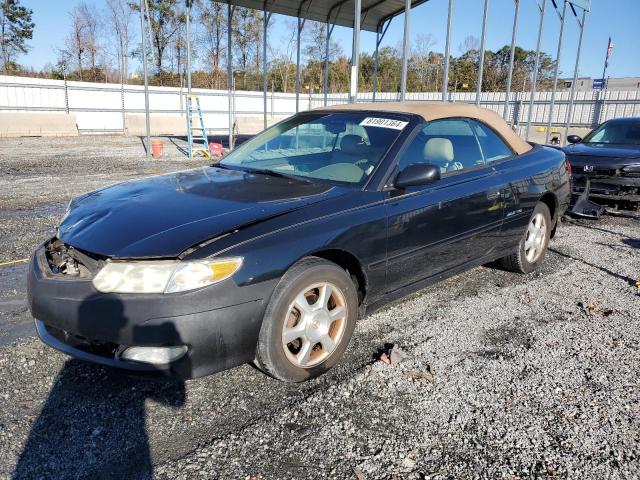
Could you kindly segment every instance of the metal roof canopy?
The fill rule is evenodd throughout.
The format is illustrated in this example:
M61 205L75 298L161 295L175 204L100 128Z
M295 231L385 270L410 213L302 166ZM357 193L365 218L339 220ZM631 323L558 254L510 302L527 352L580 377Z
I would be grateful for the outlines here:
M239 0L228 0L231 5L259 10L266 10L273 13L300 18L307 20L333 24L350 28L354 27L355 11L355 0ZM405 12L405 0L362 0L361 30L375 32L382 28L383 23ZM426 2L429 0L411 0L411 9Z
M227 0L219 2L226 3L228 8L228 32L231 32L231 18L236 7L249 8L263 12L263 87L264 107L263 118L265 130L267 126L267 45L268 24L273 13L297 18L296 41L296 112L300 111L299 106L301 75L300 63L301 59L301 33L307 20L320 22L326 24L323 89L324 93L324 104L327 106L329 58L329 47L331 35L336 25L352 28L353 32L349 103L355 102L357 98L357 91L359 60L359 39L362 30L376 33L374 76L374 102L377 83L378 57L380 44L392 19L401 14L405 14L402 52L401 99L405 99L407 71L407 60L409 49L409 35L410 13L413 8L430 0ZM233 78L230 60L232 56L231 40L229 36L227 50L227 76L229 103L229 143L231 149L233 140L232 86ZM454 0L449 0L450 11ZM447 41L447 52L449 45L449 35ZM448 69L448 55L445 68ZM451 27L449 20L448 32Z

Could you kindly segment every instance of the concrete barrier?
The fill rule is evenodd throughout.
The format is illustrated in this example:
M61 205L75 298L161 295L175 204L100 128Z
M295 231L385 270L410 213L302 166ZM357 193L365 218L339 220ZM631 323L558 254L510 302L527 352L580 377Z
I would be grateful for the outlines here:
M77 136L78 132L75 115L63 113L28 113L0 112L0 137L42 136Z
M153 114L150 118L151 135L175 135L186 136L186 120L184 116L178 115L167 115ZM131 135L138 135L136 136L146 135L146 124L145 115L141 114L126 114L127 133Z
M264 121L263 116L256 116L238 115L236 118L236 133L242 135L254 135L264 130ZM267 126L270 126L287 117L287 115L274 117L268 116L267 119Z

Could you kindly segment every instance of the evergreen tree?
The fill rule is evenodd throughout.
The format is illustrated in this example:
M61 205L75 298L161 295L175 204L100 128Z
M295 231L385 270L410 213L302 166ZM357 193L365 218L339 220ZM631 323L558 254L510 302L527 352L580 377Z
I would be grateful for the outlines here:
M32 19L33 11L20 5L19 0L3 0L0 11L0 46L2 51L3 65L3 73L7 74L17 68L15 61L16 55L27 53L29 48L27 41L32 38L35 25Z

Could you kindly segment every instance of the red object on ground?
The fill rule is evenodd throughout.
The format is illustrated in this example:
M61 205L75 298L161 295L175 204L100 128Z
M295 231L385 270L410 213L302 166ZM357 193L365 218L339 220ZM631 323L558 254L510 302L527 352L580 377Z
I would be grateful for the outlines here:
M215 158L220 158L222 155L222 148L223 150L222 144L218 143L211 142L210 144L209 142L209 149L212 157Z
M151 149L152 157L155 158L161 158L163 155L163 149L164 145L162 141L160 140L153 140L151 143Z

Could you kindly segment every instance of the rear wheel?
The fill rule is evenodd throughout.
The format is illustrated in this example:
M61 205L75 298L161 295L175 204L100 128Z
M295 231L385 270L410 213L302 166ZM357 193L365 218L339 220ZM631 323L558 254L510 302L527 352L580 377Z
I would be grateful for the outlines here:
M552 228L552 223L549 208L545 203L540 202L536 205L526 229L516 251L510 255L505 257L500 260L500 264L505 268L509 270L521 273L529 273L536 269L542 262L547 250Z
M334 263L315 257L309 257L298 262L287 271L276 288L267 308L260 334L256 358L257 365L268 374L283 381L298 382L319 376L337 363L347 347L355 326L358 304L356 287L347 272Z

